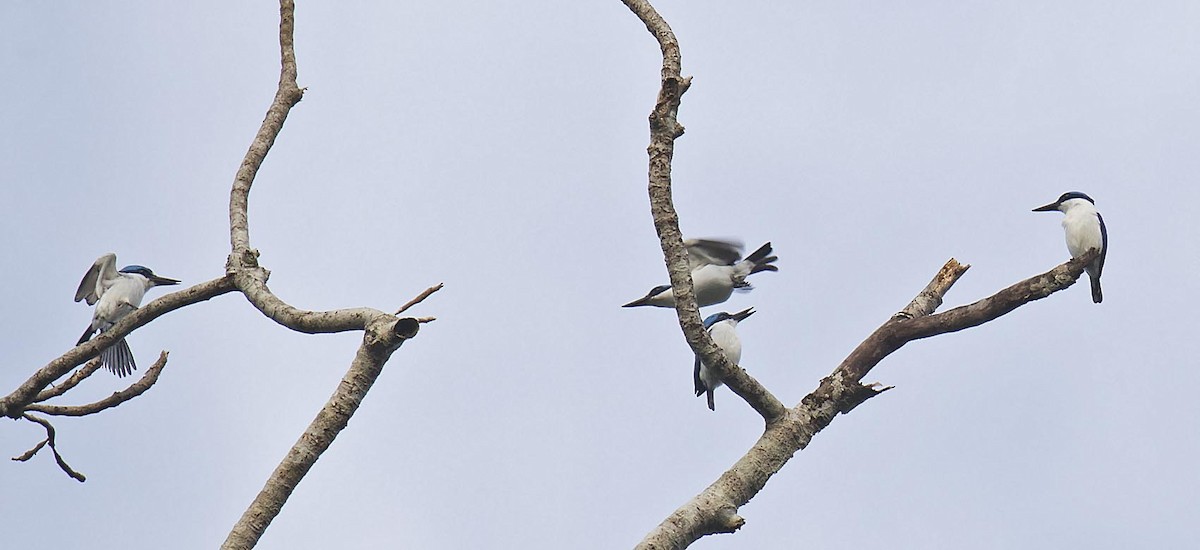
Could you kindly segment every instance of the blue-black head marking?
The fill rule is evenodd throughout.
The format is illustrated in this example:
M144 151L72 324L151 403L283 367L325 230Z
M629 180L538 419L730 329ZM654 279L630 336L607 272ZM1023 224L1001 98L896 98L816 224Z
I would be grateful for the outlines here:
M119 270L122 273L134 273L142 275L148 278L154 275L152 270L144 266L138 265L130 265L126 266Z
M178 284L182 281L156 275L152 270L144 266L138 265L130 265L118 270L122 273L138 274L143 276L155 285L173 285Z
M649 298L672 289L671 285L659 285L650 290L646 297Z
M1095 204L1093 199L1084 193L1075 191L1065 193L1056 201L1060 204L1068 200L1073 199L1082 199L1087 201L1090 203Z
M1062 194L1057 201L1034 209L1032 210L1036 212L1058 211L1064 202L1075 199L1082 199L1094 204L1094 201L1087 195L1081 192L1073 191Z
M650 300L656 296L665 292L670 292L672 287L669 285L660 285L651 289L650 292L643 297L623 305L622 307L634 307L651 305Z
M721 312L715 313L709 316L704 320L703 324L706 329L710 328L717 323L722 321L731 319L740 322L751 316L755 312L753 307L732 314L727 312Z

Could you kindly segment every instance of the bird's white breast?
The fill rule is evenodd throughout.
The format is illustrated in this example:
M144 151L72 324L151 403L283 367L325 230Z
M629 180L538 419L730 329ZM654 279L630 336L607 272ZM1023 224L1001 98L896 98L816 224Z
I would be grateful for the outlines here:
M1099 249L1103 248L1103 240L1098 213L1092 204L1081 200L1066 210L1062 225L1065 232L1066 242L1069 251L1073 257L1079 257L1092 248Z
M727 320L716 324L710 329L710 334L715 343L723 350L727 359L736 364L740 361L742 350L740 340L735 329L736 324Z
M727 319L714 325L708 330L714 342L724 353L727 359L736 365L740 361L741 353L741 344L735 329L736 323ZM711 374L706 363L701 364L700 377L705 386L711 389L721 386L722 382Z
M133 310L130 306L140 306L146 290L145 285L141 277L120 277L112 282L101 296L95 308L93 325L99 328L105 328L118 321ZM98 321L102 325L95 325Z

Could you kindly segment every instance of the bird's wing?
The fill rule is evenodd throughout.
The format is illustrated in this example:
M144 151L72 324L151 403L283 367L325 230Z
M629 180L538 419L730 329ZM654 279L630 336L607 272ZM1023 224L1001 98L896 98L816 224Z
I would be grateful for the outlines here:
M1096 276L1097 280L1099 278L1102 272L1105 260L1107 249L1107 233L1105 224L1101 215L1097 211L1097 217L1100 224L1100 227L1102 239L1102 245L1099 258L1097 263Z
M694 390L697 397L703 394L708 389L702 380L700 375L701 369L701 358L697 355L695 360L694 369Z
M108 285L103 283L114 279L118 276L115 266L116 256L113 252L99 257L84 276L76 292L74 301L86 300L88 305L94 305Z
M693 271L705 265L713 264L718 265L732 265L740 259L743 246L741 242L730 240L706 239L687 239L683 242L688 253L690 268Z

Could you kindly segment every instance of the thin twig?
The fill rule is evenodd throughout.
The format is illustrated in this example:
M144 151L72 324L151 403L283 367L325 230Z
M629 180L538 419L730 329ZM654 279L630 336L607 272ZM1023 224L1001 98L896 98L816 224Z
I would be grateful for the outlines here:
M20 456L12 459L16 461L27 461L39 451L44 446L48 445L53 453L56 462L62 471L74 479L81 482L86 481L86 477L82 474L72 469L65 461L57 450L55 440L55 430L52 424L47 420L27 414L22 414L20 417L40 425L46 430L47 435L46 439L39 443L34 448Z
M395 312L395 315L399 315L406 311L413 306L420 303L434 293L443 288L444 283L437 283L439 284L429 287L417 296L405 304Z
M34 402L43 402L47 400L61 395L73 388L96 372L103 364L102 360L98 357L87 362L82 368L77 370L66 380L62 383L42 391L34 398Z
M26 411L37 412L58 416L83 416L98 413L106 409L115 407L121 404L141 395L156 383L167 362L168 352L162 351L159 358L150 366L139 380L120 392L115 392L107 398L88 404L76 406L68 406L48 405L37 403L27 406Z

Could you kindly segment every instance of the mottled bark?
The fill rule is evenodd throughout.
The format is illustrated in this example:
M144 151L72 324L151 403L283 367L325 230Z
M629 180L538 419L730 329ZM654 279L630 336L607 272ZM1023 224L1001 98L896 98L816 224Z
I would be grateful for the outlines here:
M622 0L641 20L659 43L662 54L661 86L655 106L649 117L650 132L648 186L653 221L662 248L674 294L679 323L690 346L733 392L741 397L762 415L767 425L778 420L786 410L782 403L746 371L731 363L713 342L703 325L695 298L687 257L671 192L671 167L675 140L685 132L677 117L681 98L690 85L691 79L681 76L681 57L679 45L668 24L646 0Z
M681 77L680 45L666 22L646 0L622 0L641 20L660 45L663 59L660 93L650 117L649 184L651 211L676 298L676 309L686 341L731 389L764 417L766 424L763 435L735 464L699 494L672 513L640 542L637 549L683 549L704 535L735 532L745 523L736 511L756 495L796 452L805 448L813 436L830 424L838 413L846 413L889 388L874 384L861 384L862 379L880 360L911 341L980 325L1073 284L1095 253L1066 263L1046 273L1028 279L972 304L933 315L949 289L969 268L951 258L926 287L909 304L865 339L843 362L797 405L789 409L742 369L729 363L704 331L696 305L687 260L671 195L671 168L675 139L684 133L676 118L681 97L690 85L690 78Z
M885 357L911 341L977 326L999 317L1019 307L1069 287L1076 282L1096 252L1071 260L1047 272L1024 280L979 301L937 314L933 313L949 289L969 267L950 259L924 290L905 308L894 315L856 347L840 365L781 419L769 425L754 446L715 482L672 514L645 537L637 547L643 549L685 548L704 535L733 532L745 522L735 512L758 493L795 453L806 448L813 436L831 423L838 413L848 413L863 402L887 389L875 384L862 384L861 380Z
M223 549L246 549L253 548L269 524L279 513L290 495L323 452L328 449L339 432L345 428L379 375L388 359L404 340L416 335L419 325L415 319L407 318L394 323L382 322L373 325L366 330L363 341L348 371L331 397L273 472L263 488L236 524L221 547Z
M257 264L258 253L250 244L248 210L249 193L257 172L282 128L290 109L302 99L303 91L296 83L297 72L293 41L294 25L294 1L280 0L280 35L281 69L278 89L266 116L237 173L230 195L230 220L231 252L225 267L238 288L251 304L270 319L290 329L307 333L324 333L363 330L364 338L349 369L333 395L270 476L262 489L232 529L222 549L248 549L254 547L296 487L322 454L346 426L394 351L406 340L417 334L420 322L433 319L400 318L373 308L355 308L330 311L307 311L294 307L273 294L267 286L268 271ZM426 290L399 310L407 309L439 289L439 285Z
M349 369L331 397L267 481L239 521L233 527L222 548L252 548L282 508L288 497L354 414L391 356L404 341L416 336L421 323L432 321L432 317L415 318L398 316L441 288L441 284L427 289L400 308L395 315L365 307L325 311L308 311L297 308L274 295L267 286L270 271L258 265L258 251L251 247L248 214L249 193L257 173L283 127L291 108L301 100L304 91L297 86L297 73L293 42L294 1L281 0L279 33L281 69L277 92L238 170L231 189L229 208L231 252L226 261L225 276L154 300L123 319L111 329L46 365L10 395L0 398L0 414L41 424L48 431L46 439L15 460L27 460L48 445L63 471L82 482L86 478L69 467L55 449L55 431L49 421L27 413L31 411L63 416L79 416L92 414L124 403L151 388L166 364L166 353L132 386L105 399L90 404L73 406L49 405L41 402L62 396L97 370L98 361L78 370L57 387L49 386L79 365L95 357L105 347L166 312L233 291L239 292L259 311L282 326L303 333L364 332L362 342Z
M46 405L39 402L26 406L26 412L37 412L57 416L83 416L98 413L104 410L118 406L142 394L155 384L167 363L168 353L163 351L158 359L148 368L140 379L124 390L114 393L108 397L90 404L75 406ZM87 367L79 372L87 372ZM91 372L96 371L92 367Z

